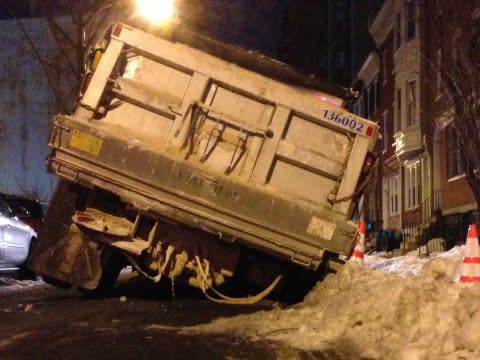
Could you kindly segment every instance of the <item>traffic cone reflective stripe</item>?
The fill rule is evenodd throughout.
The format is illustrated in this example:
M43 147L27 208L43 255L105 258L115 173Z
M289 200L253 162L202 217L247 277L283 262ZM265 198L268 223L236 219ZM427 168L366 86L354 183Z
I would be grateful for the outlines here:
M469 238L476 238L478 242L478 236L476 224L471 224L469 227L467 236L467 240Z
M360 220L359 227L358 229L359 233L364 235L365 237L366 231L366 222L364 220Z
M469 283L480 282L480 276L468 276L462 275L460 278L460 282L465 283Z
M355 262L360 264L364 264L365 241L366 225L365 220L361 219L359 224L358 231L358 240L356 244L353 252L350 258L350 261Z
M460 282L467 283L480 282L480 246L479 246L477 229L475 224L471 224L469 228L466 241L465 250L465 255L463 261L462 268L462 272L460 278Z
M480 257L465 257L463 263L474 264L480 264Z
M352 254L352 257L355 257L363 259L364 257L364 253L362 251L354 250Z

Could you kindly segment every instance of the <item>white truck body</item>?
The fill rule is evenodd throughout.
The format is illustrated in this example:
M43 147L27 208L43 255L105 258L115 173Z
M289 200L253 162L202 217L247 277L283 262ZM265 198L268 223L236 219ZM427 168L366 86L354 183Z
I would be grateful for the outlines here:
M49 143L53 150L48 163L50 170L66 181L115 194L139 213L154 214L174 222L200 229L217 237L220 241L235 242L313 270L317 269L323 261L325 251L348 256L353 247L353 236L356 226L351 220L356 203L353 196L361 181L364 161L376 142L377 127L375 123L352 114L342 107L343 99L315 90L278 81L183 44L170 41L122 24L115 24L104 53L90 78L75 113L69 116L61 115L55 117ZM132 254L140 254L149 246L148 239L137 237L132 229L128 239L108 243ZM58 278L63 277L47 271L45 264L36 268Z

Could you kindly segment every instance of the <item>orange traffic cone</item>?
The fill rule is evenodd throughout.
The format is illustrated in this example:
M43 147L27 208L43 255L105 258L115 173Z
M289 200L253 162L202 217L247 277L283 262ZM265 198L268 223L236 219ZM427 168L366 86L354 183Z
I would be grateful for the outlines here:
M469 283L480 282L480 248L478 238L476 225L474 224L469 226L466 242L465 249L465 255L463 260L461 276L460 277L460 282L465 283Z
M365 244L366 242L366 224L362 217L359 223L358 231L358 235L357 242L354 249L349 261L361 264L363 265L364 263Z

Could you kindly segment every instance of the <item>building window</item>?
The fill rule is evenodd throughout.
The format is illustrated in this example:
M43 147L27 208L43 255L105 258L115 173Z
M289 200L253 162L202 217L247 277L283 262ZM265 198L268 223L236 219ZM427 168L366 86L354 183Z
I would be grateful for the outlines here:
M356 103L356 112L355 112L358 116L365 117L364 112L364 93L361 93L361 94L358 99Z
M441 16L443 14L442 7L442 0L435 0L435 8L436 16Z
M458 136L456 130L451 126L449 126L446 131L447 139L447 178L450 179L459 176L463 175L465 172L465 160L462 154L460 147Z
M368 118L369 118L369 92L370 94L369 88L365 88L363 96L364 110L364 115L362 115L363 117Z
M395 18L394 42L395 46L395 50L397 50L400 48L401 44L401 13L398 13Z
M374 80L369 86L366 91L366 101L365 99L367 111L366 112L367 118L372 118L374 115L377 109L377 80Z
M387 82L388 78L387 61L388 52L389 51L385 50L382 55L382 83L384 86Z
M407 40L410 40L416 37L416 6L414 1L412 0L408 0L407 3L407 17L406 36Z
M338 25L339 28L341 28L345 27L346 19L346 12L342 5L340 8L335 11L336 21Z
M374 192L372 192L368 194L368 213L367 211L368 217L368 221L371 222L376 222L377 218L376 220L376 197Z
M396 105L395 118L395 122L394 131L397 132L401 129L401 123L402 97L401 90L400 88L396 90Z
M344 68L346 64L346 58L345 51L339 51L336 56L337 58L337 68Z
M406 201L406 209L412 209L420 204L421 194L421 164L420 159L412 164L405 167L405 179Z
M370 115L372 118L377 110L378 103L377 105L377 79L376 79L370 84L369 89L369 109Z
M442 88L441 90L442 82L442 53L441 49L438 49L437 51L436 66L436 77L437 93L437 97L440 97L442 93Z
M416 80L412 80L407 82L407 88L407 127L416 124L417 99L416 90Z
M400 210L399 197L400 192L399 175L394 175L389 178L389 199L390 207L389 205L390 214L393 215L398 214Z
M383 124L383 134L384 146L384 150L387 151L390 144L389 134L388 129L388 111L385 111L383 114L382 120Z
M372 86L369 86L366 92L366 99L367 115L366 117L370 119L372 116L374 111L373 106L373 95L374 97Z

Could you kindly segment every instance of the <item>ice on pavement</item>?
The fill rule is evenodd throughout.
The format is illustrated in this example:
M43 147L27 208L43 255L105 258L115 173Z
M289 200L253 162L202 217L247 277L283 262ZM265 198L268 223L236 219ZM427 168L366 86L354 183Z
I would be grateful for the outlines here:
M310 292L302 303L285 309L280 308L232 318L221 318L209 324L194 327L193 331L220 333L232 332L255 339L266 338L283 342L300 349L335 352L348 358L377 359L480 359L480 284L469 286L458 283L459 273L465 247L456 247L447 252L433 255L429 258L421 258L413 254L388 259L380 255L366 256L365 267L355 264L347 264L339 273L330 275Z
M0 277L0 294L4 294L8 293L40 286L45 286L44 282L40 280L19 280L9 276Z

